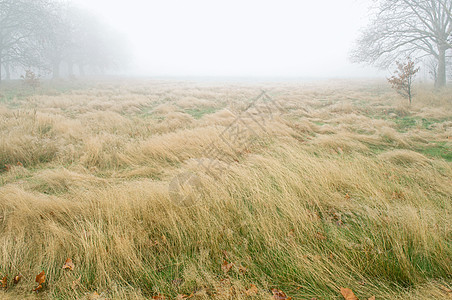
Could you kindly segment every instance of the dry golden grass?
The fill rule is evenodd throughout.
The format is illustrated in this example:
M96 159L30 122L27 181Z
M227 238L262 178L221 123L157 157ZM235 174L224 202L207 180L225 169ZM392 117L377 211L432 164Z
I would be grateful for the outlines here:
M273 287L296 299L340 299L340 287L351 288L361 300L375 295L379 299L445 299L452 296L452 180L452 101L450 90L436 93L425 88L419 91L411 107L380 82L333 81L302 83L218 83L154 81L103 84L63 92L44 90L37 95L0 100L0 256L0 278L8 274L8 288L0 291L0 299L91 299L96 290L105 299L148 299L161 293L171 300L178 294L194 294L194 299L269 299ZM168 187L180 173L193 174L196 183L176 196L191 196L191 205L180 205ZM265 111L266 104L260 101L244 112L251 101L263 88L283 110ZM40 294L31 293L35 276L43 270L48 276ZM237 117L245 133L239 138L223 135ZM76 263L73 271L61 269L68 256ZM256 297L245 296L252 283L259 289ZM235 264L226 273L220 268L224 260ZM23 280L15 286L11 279L20 272Z

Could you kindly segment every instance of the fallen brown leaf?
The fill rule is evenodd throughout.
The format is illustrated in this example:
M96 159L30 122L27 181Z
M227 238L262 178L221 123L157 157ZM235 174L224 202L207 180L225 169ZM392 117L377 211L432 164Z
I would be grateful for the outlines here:
M44 271L43 271L37 275L35 280L38 284L38 286L34 288L33 287L33 291L39 292L43 287L42 285L45 281L46 276Z
M32 291L38 292L42 289L42 285L40 283L38 286L32 289Z
M45 281L46 275L45 277L45 272L43 271L37 275L35 281L39 284L43 284Z
M341 288L340 291L345 300L358 300L358 299L355 295L351 289L347 288Z
M153 300L163 300L167 298L163 295L159 293L158 295L152 297Z
M272 299L277 300L290 300L293 298L287 296L284 292L278 289L273 289L271 290L273 294L273 295Z
M67 259L64 264L62 268L63 269L68 269L72 271L74 269L75 265L73 263L71 258L67 258Z
M258 291L257 287L253 284L251 284L250 288L245 291L246 295L249 296L257 295Z
M4 276L0 281L0 288L7 288L7 276Z
M225 260L221 266L221 270L225 273L229 272L231 269L233 265L232 261L231 263L229 263Z

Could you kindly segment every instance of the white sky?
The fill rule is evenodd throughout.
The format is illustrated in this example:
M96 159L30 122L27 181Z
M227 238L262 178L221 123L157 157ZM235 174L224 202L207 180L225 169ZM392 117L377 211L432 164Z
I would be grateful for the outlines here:
M135 74L165 76L257 76L332 77L371 77L383 74L375 69L351 64L348 60L348 55L359 31L367 22L369 0L204 0L126 0L72 0L81 6L97 14L108 23L126 35L133 54L133 62L129 70Z

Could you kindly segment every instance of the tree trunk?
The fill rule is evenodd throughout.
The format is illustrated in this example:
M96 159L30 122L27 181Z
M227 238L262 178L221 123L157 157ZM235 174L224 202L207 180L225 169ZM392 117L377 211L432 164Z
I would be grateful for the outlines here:
M1 50L0 52L0 85L2 81L2 61Z
M81 77L85 77L85 69L83 64L79 64L79 73Z
M5 79L7 80L11 80L11 72L9 63L6 63L5 66L5 76L6 74Z
M60 64L59 60L58 62L55 62L57 61L53 62L53 68L52 72L53 76L53 79L59 79L60 75Z
M446 52L446 48L442 46L440 46L438 50L439 50L438 54L438 67L437 76L435 84L436 89L437 88L441 88L445 86L446 86L446 58L445 54Z
M68 63L68 75L71 80L74 76L74 72L73 69L74 65L70 60Z

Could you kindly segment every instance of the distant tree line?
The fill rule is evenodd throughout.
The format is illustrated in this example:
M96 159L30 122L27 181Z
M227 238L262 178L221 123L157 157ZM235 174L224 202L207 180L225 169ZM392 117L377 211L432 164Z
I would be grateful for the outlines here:
M13 74L17 74L26 70L34 70L58 78L62 75L61 70L64 65L65 75L70 77L75 76L75 68L78 72L78 75L83 76L88 73L101 73L120 67L125 63L126 53L124 45L124 39L94 16L87 12L71 5L54 0L0 0L0 79L10 79Z

